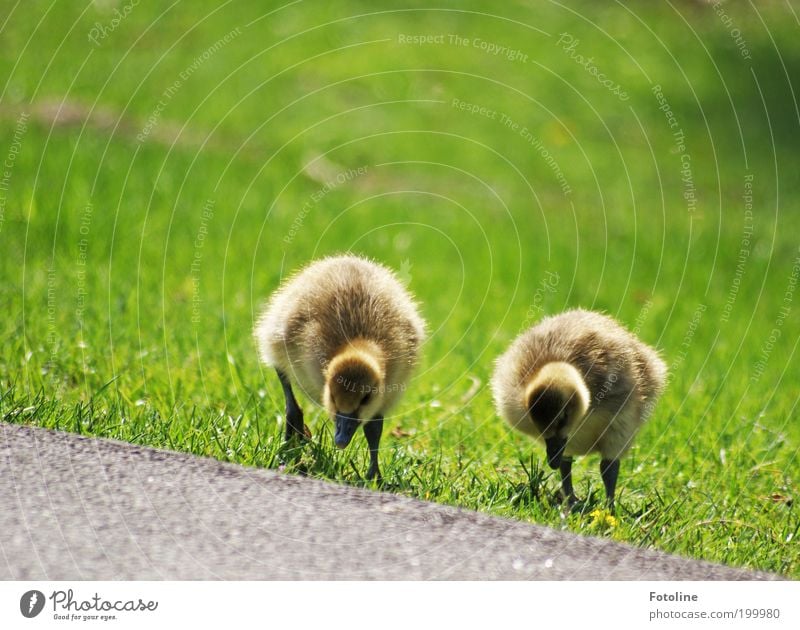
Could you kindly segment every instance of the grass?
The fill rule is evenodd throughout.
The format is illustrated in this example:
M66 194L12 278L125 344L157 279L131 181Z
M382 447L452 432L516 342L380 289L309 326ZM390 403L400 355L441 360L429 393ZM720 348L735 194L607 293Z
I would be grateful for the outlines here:
M527 9L522 2L498 6L474 2L447 9L409 0L402 2L350 2L345 8L310 2L264 7L206 2L155 8L139 4L96 44L87 39L98 22L108 30L113 9L70 2L0 7L0 152L13 158L0 175L0 305L0 417L5 420L168 448L260 467L278 466L283 398L276 377L258 364L250 330L260 305L287 272L316 256L346 250L368 254L404 272L432 328L422 365L385 433L381 462L389 491L667 551L800 577L798 494L798 279L800 192L800 119L797 102L797 16L788 4L722 5L745 38L748 60L715 10L693 2L653 5L576 2ZM519 332L543 316L576 305L610 312L662 350L672 370L668 390L622 466L616 524L597 514L565 515L548 499L559 484L543 463L543 448L509 432L495 414L488 386L493 360ZM332 448L329 422L307 401L301 401L315 439L301 455L309 475L359 485L368 456L361 437L344 453ZM576 492L599 506L602 488L596 458L586 457L576 466ZM630 97L623 101L580 64L587 59ZM412 44L399 36L442 35L441 43ZM510 57L481 48L480 42L505 47ZM579 42L570 50L563 32Z

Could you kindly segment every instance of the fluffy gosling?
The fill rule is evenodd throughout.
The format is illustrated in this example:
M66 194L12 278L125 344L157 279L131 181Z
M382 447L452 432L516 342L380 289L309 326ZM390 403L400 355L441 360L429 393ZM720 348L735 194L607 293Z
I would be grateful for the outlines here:
M413 299L391 270L367 259L352 255L342 255L313 262L284 283L272 296L258 321L254 333L263 363L275 368L283 388L286 404L286 440L305 433L303 414L292 389L292 381L310 398L325 407L335 424L334 440L337 447L344 448L350 443L357 428L362 425L370 452L370 464L366 479L380 478L378 455L384 417L404 392L425 335L425 324Z
M561 491L571 508L577 503L571 478L572 456L599 451L601 458L600 469L609 506L613 511L620 457L628 450L637 432L652 410L665 385L667 367L655 350L642 342L612 318L595 312L577 309L545 319L519 336L497 361L492 381L492 389L498 412L512 427L545 443L548 466L560 470L562 480Z

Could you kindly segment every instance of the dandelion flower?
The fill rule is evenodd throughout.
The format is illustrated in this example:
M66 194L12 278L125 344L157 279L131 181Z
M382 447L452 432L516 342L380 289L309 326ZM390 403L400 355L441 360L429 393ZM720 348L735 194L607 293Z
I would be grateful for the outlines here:
M603 525L609 528L615 528L618 524L618 519L606 510L596 509L589 514L592 519L591 526L596 526Z

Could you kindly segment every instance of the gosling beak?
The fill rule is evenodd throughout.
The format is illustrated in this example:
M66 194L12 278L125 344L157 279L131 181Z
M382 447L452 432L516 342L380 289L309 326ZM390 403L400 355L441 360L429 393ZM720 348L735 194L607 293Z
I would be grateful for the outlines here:
M566 438L556 436L545 440L548 466L553 469L559 469L566 444Z
M337 413L335 417L335 432L334 441L336 446L341 449L346 448L352 440L353 436L360 425L360 421L356 418L351 417L343 414Z

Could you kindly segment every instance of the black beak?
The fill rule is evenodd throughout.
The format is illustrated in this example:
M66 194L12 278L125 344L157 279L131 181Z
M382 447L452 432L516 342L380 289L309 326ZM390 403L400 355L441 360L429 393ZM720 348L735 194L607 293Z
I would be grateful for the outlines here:
M566 444L566 438L558 437L553 437L545 440L548 465L553 469L559 469Z
M356 418L351 417L343 414L337 413L335 417L335 432L334 441L336 446L341 449L346 448L352 440L353 436L360 425L360 421Z

